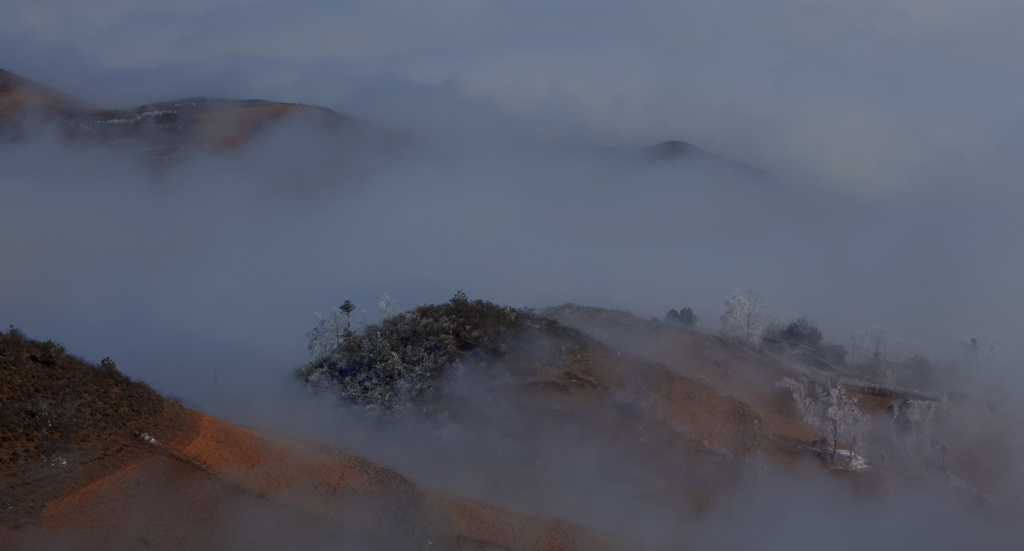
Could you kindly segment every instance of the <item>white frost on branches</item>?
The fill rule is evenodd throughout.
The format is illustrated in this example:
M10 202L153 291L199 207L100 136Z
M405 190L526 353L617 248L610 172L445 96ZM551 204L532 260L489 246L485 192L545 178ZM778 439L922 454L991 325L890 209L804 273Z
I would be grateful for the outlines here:
M888 331L884 328L876 325L873 328L854 332L853 337L852 361L861 363L880 362L886 358L886 349L888 341Z
M760 347L764 335L772 320L770 315L765 308L759 294L753 290L743 291L737 288L733 292L731 298L726 301L726 311L721 318L722 326L721 332L724 336L736 339L749 346L756 348Z
M396 301L390 297L385 293L381 298L381 300L377 306L379 316L382 321L392 317L399 313Z
M833 457L838 452L838 441L849 441L851 458L858 445L870 428L870 420L857 408L857 397L848 395L842 385L828 381L811 383L811 392L807 391L807 384L787 378L780 381L779 386L790 390L801 413L807 423L824 429L833 446Z
M921 344L915 340L903 338L877 325L870 329L853 332L853 363L858 363L875 366L883 384L890 387L904 386L908 384L911 376L907 373L903 364L921 353Z
M314 360L319 359L329 354L343 343L348 326L348 316L339 309L333 309L328 315L316 314L318 320L317 325L305 334L309 341L307 348Z

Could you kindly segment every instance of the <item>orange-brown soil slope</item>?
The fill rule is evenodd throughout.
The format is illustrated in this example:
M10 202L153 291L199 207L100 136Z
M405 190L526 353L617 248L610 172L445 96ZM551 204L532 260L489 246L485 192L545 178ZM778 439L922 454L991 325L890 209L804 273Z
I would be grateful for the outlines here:
M344 451L284 437L267 435L183 408L113 370L92 366L65 354L57 345L26 340L14 331L0 339L0 365L3 375L3 434L4 516L0 517L0 549L215 549L350 548L389 549L506 549L511 550L582 549L640 549L634 545L557 520L522 515L457 497L426 491L396 473Z

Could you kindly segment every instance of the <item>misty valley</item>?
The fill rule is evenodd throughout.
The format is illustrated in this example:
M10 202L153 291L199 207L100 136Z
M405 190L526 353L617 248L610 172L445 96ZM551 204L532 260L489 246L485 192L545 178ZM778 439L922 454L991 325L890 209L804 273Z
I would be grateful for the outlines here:
M448 82L419 85L379 77L347 96L353 114L306 103L197 96L111 108L0 69L0 323L0 550L67 549L639 550L648 549L1016 549L1024 545L1019 268L1018 186L971 189L957 166L929 172L934 188L907 186L893 192L855 193L782 165L765 166L678 139L599 139L601 132L545 127L569 106L518 119ZM1020 173L1007 161L994 176ZM332 87L313 79L309 92Z

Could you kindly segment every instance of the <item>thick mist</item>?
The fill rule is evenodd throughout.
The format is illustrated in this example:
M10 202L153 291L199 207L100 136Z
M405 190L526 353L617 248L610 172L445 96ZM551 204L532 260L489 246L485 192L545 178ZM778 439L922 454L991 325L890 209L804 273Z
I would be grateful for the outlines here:
M122 371L205 411L233 420L329 438L432 486L483 498L494 482L485 468L458 479L472 464L445 465L447 452L400 431L380 435L353 421L339 429L309 429L336 418L294 395L290 370L308 360L304 332L347 297L372 318L384 292L402 308L449 299L459 288L474 298L518 306L542 306L572 302L661 317L671 308L693 307L703 327L714 331L733 288L756 288L775 317L808 316L830 340L848 345L852 331L878 325L922 343L929 357L947 363L961 360L960 340L985 334L1003 344L992 374L1008 397L1022 395L1019 335L1024 331L1021 160L1022 9L1011 2L874 3L732 2L557 3L452 2L428 7L409 2L353 3L248 1L188 2L162 7L129 1L35 3L15 0L0 5L0 67L105 107L124 107L197 94L324 105L359 120L334 134L296 121L274 126L232 154L198 154L170 167L154 168L129 149L67 143L50 128L25 141L0 143L0 326L15 325L32 338L53 339L92 362L111 355ZM647 540L661 544L686 533L710 548L811 548L830 540L841 548L962 548L985 532L987 520L934 504L927 494L894 497L883 509L853 499L848 487L830 480L796 484L781 476L738 491L707 525L674 525L639 501L623 501L652 515ZM676 138L767 171L763 178L703 158L650 162L637 149ZM517 500L497 491L507 505L568 515L589 496L583 477L556 485L564 501L544 508L545 493ZM617 466L611 449L586 472L608 474ZM578 522L593 525L614 515L576 509ZM555 463L573 453L554 444L539 449ZM416 464L401 443L412 441L431 462ZM645 531L643 520L626 519L622 530ZM771 505L782 495L795 506L782 512ZM883 526L884 542L858 527ZM579 444L601 457L600 441ZM748 521L750 531L721 530Z
M417 132L397 152L359 125L333 136L298 123L267 132L235 155L199 156L163 171L147 166L126 150L66 145L52 134L0 149L4 169L2 297L3 323L20 326L31 335L56 339L93 361L110 354L126 369L173 393L209 399L214 369L218 369L228 394L259 377L279 377L306 358L303 333L315 324L314 311L326 311L348 298L373 315L381 294L387 293L403 307L445 300L460 288L472 296L522 307L570 302L624 309L646 316L662 316L668 309L691 305L705 326L713 329L733 287L758 289L777 318L801 315L814 319L827 337L845 344L852 330L878 324L926 344L936 360L957 359L960 339L985 333L1003 342L1003 353L1013 355L1022 299L1015 277L1023 259L1014 244L1021 227L1015 211L1019 193L1010 184L1010 164L948 169L930 184L873 198L773 177L757 178L705 159L655 162L578 143L534 140L514 130L514 123L484 112L473 133Z

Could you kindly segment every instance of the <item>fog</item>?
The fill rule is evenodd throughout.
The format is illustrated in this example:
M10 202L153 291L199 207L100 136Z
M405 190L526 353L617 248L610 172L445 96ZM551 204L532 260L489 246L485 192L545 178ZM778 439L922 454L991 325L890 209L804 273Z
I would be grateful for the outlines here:
M928 345L936 359L957 359L960 339L985 333L1004 342L1004 353L1014 353L1022 299L1016 279L1023 259L1014 241L1021 229L1016 209L1020 197L1010 175L1016 161L1000 159L968 169L937 158L931 181L867 199L853 191L772 177L761 179L706 161L649 163L569 140L540 140L517 130L517 122L465 98L472 120L455 129L415 129L409 146L387 153L359 128L335 137L297 123L265 135L232 157L200 156L159 173L126 151L99 147L68 146L51 134L0 150L4 170L2 300L3 323L59 341L91 361L109 355L159 387L178 394L199 394L217 366L225 378L275 374L306 360L303 333L315 324L314 311L326 311L348 297L372 313L384 292L406 307L445 300L462 288L472 297L520 306L541 306L569 302L630 310L644 317L663 315L669 308L692 307L706 326L713 330L733 287L758 289L775 316L806 315L818 323L826 337L848 343L850 331L878 324ZM453 91L396 82L396 94L406 98L418 92L439 103L458 102Z
M200 94L324 105L363 122L335 134L297 123L280 125L231 155L200 154L158 171L131 150L66 143L52 130L0 147L0 326L15 325L33 338L52 339L92 362L111 355L122 371L203 410L254 423L269 400L281 400L292 368L308 360L304 332L347 297L371 313L385 292L405 307L446 300L461 288L471 297L522 307L575 302L661 317L670 308L692 307L705 327L714 331L732 288L756 288L775 317L808 316L828 338L847 345L852 331L878 324L921 343L939 361L957 361L963 338L987 334L1003 343L999 366L1012 394L1021 388L1018 335L1024 331L1021 164L1024 68L1023 10L1016 2L772 2L484 3L216 1L155 5L127 0L31 2L9 0L0 5L0 67L107 108ZM765 179L703 159L650 163L630 151L675 138L767 171ZM804 530L799 517L785 518L773 530ZM801 494L796 501L811 510L822 496ZM403 135L398 149L380 136ZM852 504L855 516L876 514Z

